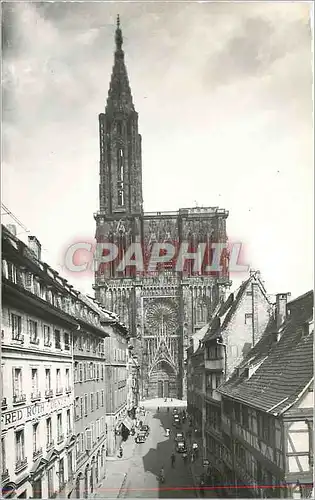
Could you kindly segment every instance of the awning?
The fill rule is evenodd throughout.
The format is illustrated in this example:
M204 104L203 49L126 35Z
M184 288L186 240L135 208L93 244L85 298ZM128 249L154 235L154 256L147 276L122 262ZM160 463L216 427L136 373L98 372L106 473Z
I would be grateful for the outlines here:
M133 422L131 418L127 416L126 416L123 422L123 425L130 431L133 427Z

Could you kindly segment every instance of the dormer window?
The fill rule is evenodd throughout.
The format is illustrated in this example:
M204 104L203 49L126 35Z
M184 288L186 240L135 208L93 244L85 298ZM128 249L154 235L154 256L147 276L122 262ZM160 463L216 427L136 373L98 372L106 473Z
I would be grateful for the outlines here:
M302 326L302 337L306 337L307 336L311 333L313 332L314 328L314 321L310 321L312 322L305 322Z

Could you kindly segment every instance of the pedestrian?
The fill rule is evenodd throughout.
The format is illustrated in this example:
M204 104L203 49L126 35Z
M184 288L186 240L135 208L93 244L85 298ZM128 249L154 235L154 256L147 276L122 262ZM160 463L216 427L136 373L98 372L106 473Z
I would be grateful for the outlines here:
M172 453L171 458L172 469L173 467L174 469L175 463L176 458L174 453Z

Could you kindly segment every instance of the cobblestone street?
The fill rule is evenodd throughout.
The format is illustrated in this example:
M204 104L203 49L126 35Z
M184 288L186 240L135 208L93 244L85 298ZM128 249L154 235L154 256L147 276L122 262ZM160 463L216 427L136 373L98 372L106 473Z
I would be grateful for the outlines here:
M135 444L134 439L131 435L123 447L124 454L122 459L114 458L108 460L106 477L98 489L95 498L116 498L193 498L199 496L199 490L195 488L199 480L199 474L202 466L200 457L194 464L188 463L184 464L181 454L176 454L175 468L171 467L171 453L175 451L174 434L175 430L172 424L172 406L182 406L182 401L165 403L161 400L145 401L147 411L146 422L150 427L150 434L145 443L141 444ZM165 472L165 483L160 485L158 479L159 472L163 465ZM165 428L171 428L171 435L166 437ZM189 430L186 422L182 427L185 433ZM213 493L209 491L205 493L206 497L214 497ZM167 412L166 404L170 404L170 411ZM156 412L159 405L160 411Z

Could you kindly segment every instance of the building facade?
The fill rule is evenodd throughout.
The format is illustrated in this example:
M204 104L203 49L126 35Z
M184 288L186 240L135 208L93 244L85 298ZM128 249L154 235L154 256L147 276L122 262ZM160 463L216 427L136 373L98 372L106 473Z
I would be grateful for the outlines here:
M225 465L226 484L232 484L251 497L311 498L314 486L313 481L313 412L314 408L313 385L313 343L314 339L313 292L310 291L287 304L287 294L278 294L273 328L269 326L261 339L249 353L230 379L218 389L222 397L222 429L224 437L224 444L219 452Z
M272 307L261 279L259 272L251 271L250 276L240 287L235 296L231 294L215 315L203 340L204 351L205 381L205 387L202 429L204 453L211 465L211 477L217 479L218 484L222 484L224 464L221 459L220 451L223 440L223 435L221 431L221 396L217 389L228 379L247 353L260 339L272 317Z
M100 204L99 210L94 216L96 223L96 239L99 244L108 242L118 247L118 256L114 261L99 268L95 278L95 291L97 300L107 309L115 312L127 326L131 336L141 339L141 349L137 353L141 370L141 397L186 397L186 353L192 334L208 322L215 307L225 294L225 289L229 285L227 253L222 254L220 270L205 274L195 270L193 261L184 258L185 266L180 272L176 267L180 249L186 248L187 252L195 251L200 243L207 245L202 266L212 263L213 253L211 243L226 243L226 220L229 212L218 207L181 209L174 212L159 212L149 213L143 211L141 136L138 129L138 115L134 106L124 59L122 32L118 22L115 39L116 45L113 70L105 112L99 115L100 139L100 184L99 188ZM144 272L139 271L132 265L121 268L119 258L125 255L131 243L140 245L143 251ZM162 263L159 255L155 260L151 255L153 243L170 244L176 250L171 262ZM154 269L148 269L149 259Z
M190 346L187 351L187 411L194 423L194 427L198 429L201 432L202 427L205 392L205 375L204 373L205 369L204 356L203 339L208 330L208 324L193 335L190 344Z
M1 433L2 455L2 497L27 498L51 498L63 491L71 481L75 462L74 450L75 440L73 421L73 405L74 399L72 358L73 354L72 339L78 324L67 310L67 302L73 290L51 269L40 262L40 245L35 237L29 237L29 247L23 243L10 231L2 226L2 418Z
M79 298L82 304L82 311L93 311L93 317L100 319L100 326L96 321L92 324L81 323L80 328L76 333L74 339L74 405L75 433L77 437L76 448L76 471L75 492L72 496L78 498L86 498L93 497L100 482L106 474L107 432L105 417L106 410L105 405L108 387L105 381L105 338L109 336L111 319L91 300L80 294Z
M243 282L236 294L231 294L226 301L218 305L214 312L212 320L194 336L194 340L199 340L188 350L189 376L187 406L188 411L193 418L195 427L199 430L202 436L203 448L203 456L210 462L209 473L212 482L221 484L223 475L222 470L223 465L220 454L220 446L223 441L221 426L221 396L217 389L231 374L246 354L258 341L269 323L272 307L258 271L250 271L250 277Z
M134 342L131 342L136 339L130 339L131 341L128 347L128 354L127 377L127 414L132 420L136 420L136 411L139 406L140 398L140 367L137 356L134 352Z
M110 456L114 455L123 439L126 439L133 425L132 420L127 416L128 374L127 370L128 364L128 346L129 336L127 328L118 322L112 324L112 331L110 337L105 340L105 375L107 386L105 397L106 401L107 447L107 451Z
M27 498L84 497L93 496L94 489L105 474L106 441L105 406L105 359L104 339L109 336L113 320L92 301L77 291L53 269L41 261L41 245L35 237L30 236L28 246L17 238L14 226L9 229L2 225L2 358L1 362L2 390L1 398L2 406L1 444L2 448L2 497Z

